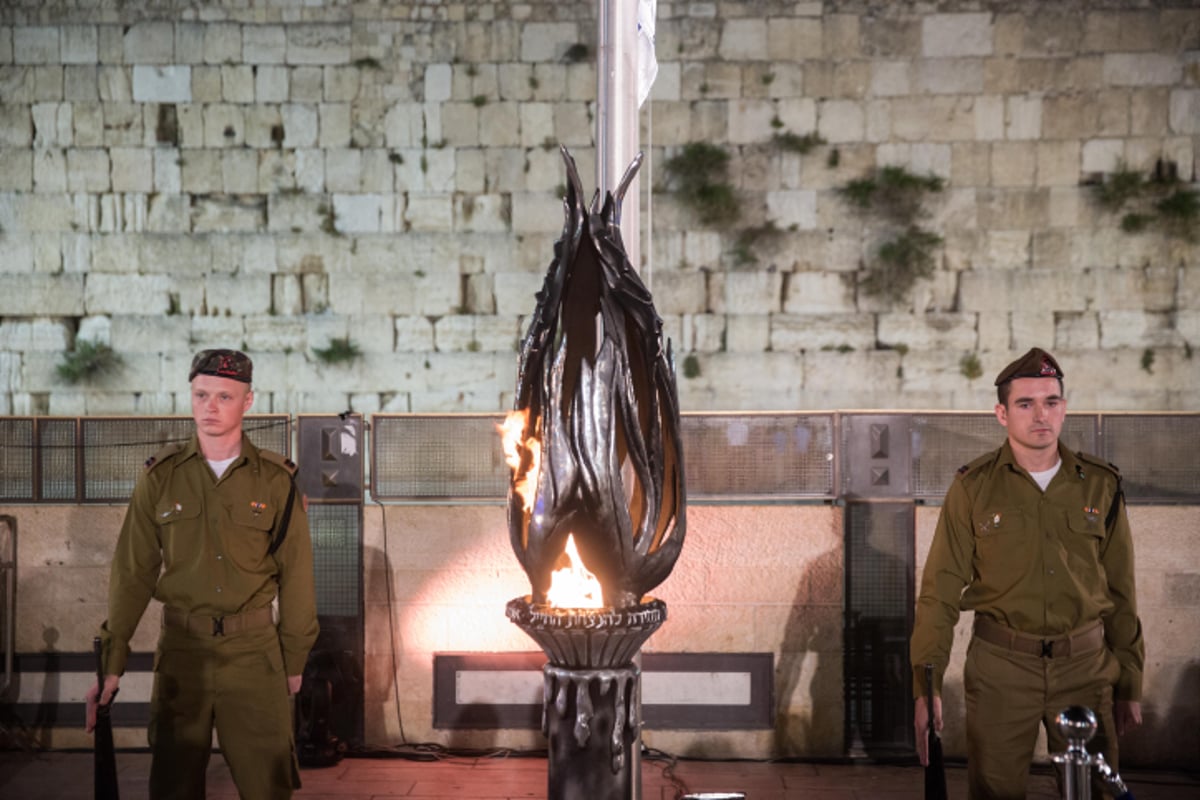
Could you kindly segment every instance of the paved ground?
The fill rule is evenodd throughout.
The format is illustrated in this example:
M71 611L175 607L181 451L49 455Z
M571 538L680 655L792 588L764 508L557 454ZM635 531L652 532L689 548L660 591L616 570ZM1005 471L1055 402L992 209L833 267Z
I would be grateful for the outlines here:
M642 795L643 800L678 800L689 793L742 793L750 800L923 800L923 773L919 767L849 764L755 762L739 761L703 762L648 758L643 762ZM547 762L542 757L438 758L431 761L416 761L403 757L347 758L331 768L302 770L303 788L294 796L299 800L369 800L404 797L432 800L504 800L546 797ZM91 752L38 752L0 751L0 798L7 800L92 800L92 762ZM1200 800L1200 773L1154 772L1127 772L1126 777L1137 800ZM118 756L122 800L145 798L150 756L144 752L120 752ZM215 753L207 776L209 800L237 800L238 796L222 758ZM1030 800L1052 800L1058 797L1052 777L1041 768L1030 778ZM965 770L959 765L947 769L950 798L965 798Z

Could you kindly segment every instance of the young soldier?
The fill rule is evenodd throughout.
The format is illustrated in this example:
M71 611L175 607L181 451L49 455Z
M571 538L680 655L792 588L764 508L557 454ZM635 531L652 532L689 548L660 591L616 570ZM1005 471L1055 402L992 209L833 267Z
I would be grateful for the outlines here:
M1063 372L1051 355L1036 347L1006 367L997 378L996 418L1007 430L1006 444L962 468L947 493L924 570L911 644L918 751L923 765L928 762L926 730L930 722L924 693L933 691L934 729L942 730L941 684L960 608L976 612L965 668L969 798L1023 798L1040 723L1045 725L1052 753L1067 749L1054 720L1060 710L1078 704L1095 711L1100 727L1090 746L1117 768L1117 735L1139 725L1144 646L1135 601L1133 546L1117 468L1092 456L1070 452L1059 440L1067 405L1063 392ZM934 664L933 687L924 686L923 665Z
M88 730L93 729L95 704L112 702L130 651L129 642L151 598L163 602L162 627L154 663L154 680L148 736L152 754L150 797L154 800L204 798L213 727L242 798L289 798L300 783L292 738L291 695L298 692L307 655L317 636L312 550L305 510L293 482L294 465L277 454L257 449L242 432L242 419L253 403L251 360L242 352L208 349L195 356L189 376L195 433L187 444L167 446L148 462L130 501L111 568L107 620L101 627L104 685L88 691ZM278 620L271 611L278 596Z

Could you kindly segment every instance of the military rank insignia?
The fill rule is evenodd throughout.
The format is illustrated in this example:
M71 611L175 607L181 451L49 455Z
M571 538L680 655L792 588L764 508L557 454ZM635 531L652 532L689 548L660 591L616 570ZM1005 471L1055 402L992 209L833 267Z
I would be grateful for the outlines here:
M261 514L266 508L266 504L262 502L256 501L250 501L249 505L252 511L256 515Z
M1001 514L997 512L989 519L985 519L983 522L979 523L980 533L985 534L990 530L994 530L999 528L1001 524Z
M1088 522L1095 522L1099 517L1099 508L1084 505L1083 511Z

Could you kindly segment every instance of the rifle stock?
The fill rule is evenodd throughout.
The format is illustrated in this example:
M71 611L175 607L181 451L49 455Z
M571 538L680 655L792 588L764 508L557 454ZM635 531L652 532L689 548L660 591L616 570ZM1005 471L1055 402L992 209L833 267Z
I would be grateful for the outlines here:
M948 800L943 750L939 734L936 732L933 693L933 665L928 663L925 666L925 696L928 713L927 741L929 760L925 770L925 800Z
M111 702L107 705L99 703L101 697L97 696L97 715L94 733L95 738L94 763L94 800L119 800L119 788L115 756L115 749L111 716ZM103 694L104 680L101 641L99 637L95 637L93 643L96 665L98 686Z

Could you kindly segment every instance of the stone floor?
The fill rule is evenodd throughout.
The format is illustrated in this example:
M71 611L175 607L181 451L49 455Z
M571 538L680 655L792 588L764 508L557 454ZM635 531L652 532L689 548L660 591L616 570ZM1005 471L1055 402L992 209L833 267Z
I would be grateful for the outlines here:
M919 767L840 763L792 763L736 761L688 761L649 757L642 764L642 799L647 800L678 800L690 793L742 793L749 800L922 800L924 775ZM442 757L426 752L427 762L388 753L373 757L346 758L334 767L302 770L303 787L294 797L304 800L369 800L402 797L423 798L427 800L504 800L546 797L547 763L543 757ZM0 751L0 798L7 800L92 800L92 753L88 752L43 751L37 752ZM1132 771L1125 775L1137 800L1200 800L1200 773ZM150 756L144 752L119 752L118 761L122 799L146 798ZM208 799L237 800L238 795L223 760L215 754L208 772ZM1058 797L1052 777L1042 768L1036 768L1029 785L1029 799L1052 800ZM965 771L961 765L951 765L947 772L950 798L965 798Z

